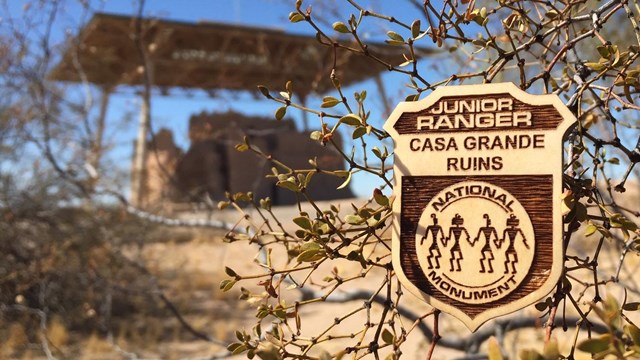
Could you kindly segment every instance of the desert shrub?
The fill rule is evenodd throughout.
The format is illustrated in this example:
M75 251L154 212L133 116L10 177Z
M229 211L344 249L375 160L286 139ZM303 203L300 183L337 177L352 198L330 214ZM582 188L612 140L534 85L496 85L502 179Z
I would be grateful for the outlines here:
M473 335L456 333L456 327L442 328L438 311L414 304L404 292L391 265L390 232L393 146L382 125L386 115L376 110L371 89L346 90L341 83L341 63L329 56L323 76L334 88L316 103L302 103L293 81L272 89L259 84L256 93L273 102L275 120L300 110L316 121L308 138L343 156L347 170L323 169L314 158L305 169L295 169L248 141L237 145L237 151L251 152L271 163L274 170L265 180L294 193L301 202L294 217L280 217L267 199L257 199L248 193L229 194L218 208L238 211L237 222L227 224L217 220L180 220L144 211L127 202L122 169L114 172L102 155L109 147L97 129L102 126L82 99L76 103L65 97L65 88L45 81L53 52L48 31L61 2L38 2L34 11L26 4L23 29L12 28L0 38L0 88L5 96L0 103L0 154L9 159L1 163L14 177L0 172L0 308L3 319L24 322L25 328L7 327L12 344L23 344L25 336L34 339L42 328L42 318L58 315L65 329L83 328L109 332L111 317L157 311L156 301L168 305L154 278L142 265L123 255L123 250L143 246L150 224L181 227L216 227L228 230L225 240L255 245L257 257L246 255L246 264L257 264L251 272L228 267L219 289L239 291L241 299L254 309L255 321L251 329L239 329L228 351L213 358L239 354L266 359L295 358L312 359L377 357L399 358L411 345L406 341L416 332L431 342L426 355L430 358L437 345L464 353L467 358L502 358L509 334L530 327L545 344L533 349L516 349L524 359L574 358L578 351L598 357L637 358L640 346L637 323L639 295L635 273L639 248L637 165L640 160L638 110L640 35L637 3L625 0L593 1L409 1L415 9L412 19L379 13L355 0L348 0L347 7L318 14L319 2L296 0L288 17L291 22L312 29L335 57L338 51L357 53L392 72L407 86L401 90L406 101L417 101L440 86L508 81L533 94L557 94L579 121L564 143L565 269L555 291L522 316L497 320ZM305 189L318 173L341 178L348 187L353 178L365 173L376 179L375 189L366 201L354 205L318 203ZM385 60L368 51L373 42L364 33L382 28L387 43L404 51L403 59ZM34 184L24 182L17 159L31 151L46 170L27 169ZM148 75L139 21L134 22L134 37L141 53L141 74ZM307 322L307 313L326 312L323 324ZM436 61L418 55L425 47L441 53ZM335 302L351 305L345 313L328 310ZM182 324L201 339L216 343L208 335L197 332L182 320ZM152 84L146 75L143 94L148 101ZM336 132L354 140L338 144ZM569 340L562 349L553 337ZM139 1L139 16L143 15L144 1ZM57 324L58 340L66 338ZM82 2L84 11L90 12L89 2Z
M145 311L153 301L149 295L149 275L144 273L133 260L124 256L120 250L127 246L135 247L145 235L139 231L146 226L118 209L101 208L97 209L62 204L66 201L64 191L56 192L48 182L44 181L19 189L7 183L1 190L0 243L0 301L6 321L25 318L25 313L33 315L30 309L45 309L48 316L56 316L67 328L100 331L109 331L111 317L121 317ZM33 326L30 330L39 329L39 316L32 316L32 321L24 323Z
M573 358L576 351L627 358L639 356L638 328L633 315L638 308L636 282L629 272L619 271L636 262L628 255L640 251L636 182L627 182L640 159L637 115L640 32L637 22L638 8L626 2L573 2L473 1L415 2L415 18L402 18L376 12L356 1L349 1L352 10L318 18L310 1L297 1L288 20L315 29L318 41L340 51L349 51L366 56L404 77L406 101L416 101L437 88L446 85L511 81L531 94L558 94L579 120L576 128L567 138L563 198L566 252L564 273L555 291L535 307L544 324L543 339L548 349L522 350L522 358ZM254 333L242 332L228 350L264 358L321 358L349 356L401 357L408 333L419 331L432 342L426 357L431 357L435 344L475 354L492 333L500 340L489 342L489 358L498 359L505 350L504 332L524 327L537 327L539 319L522 317L496 321L488 330L456 339L452 332L442 336L438 328L438 310L416 315L394 274L391 264L389 225L393 198L388 196L393 177L390 166L394 152L388 135L381 127L385 117L373 112L365 90L347 94L340 84L339 63L326 74L335 87L319 104L303 105L295 98L295 81L276 89L259 86L260 93L276 104L276 115L293 108L317 117L317 131L311 132L310 141L317 141L342 153L349 172L330 172L311 161L309 169L292 169L248 142L237 146L238 151L250 151L273 162L273 182L298 194L308 206L292 219L273 219L268 200L260 200L245 235L228 234L228 241L248 240L262 245L261 271L256 275L227 270L229 277L219 285L225 290L261 279L265 292L243 290L243 297L258 305ZM345 178L347 182L358 173L365 172L378 177L378 186L365 204L343 208L319 205L305 191L314 174L322 172ZM404 60L388 61L372 55L362 34L375 22L387 28L387 43L404 49ZM320 328L305 322L303 311L331 301L353 301L353 311L338 315ZM428 61L416 55L420 47L435 47L447 54L447 61ZM335 132L350 134L355 143L342 148L331 141ZM553 345L552 335L573 338L566 350ZM235 194L220 205L224 207L244 201L247 195ZM342 273L344 261L359 264L361 270ZM302 296L293 302L284 295L296 287ZM366 291L356 291L359 278L367 278ZM297 231L287 231L280 223L296 223ZM606 252L614 260L612 266L601 262ZM432 318L432 328L421 324L423 318ZM344 324L360 323L355 331Z

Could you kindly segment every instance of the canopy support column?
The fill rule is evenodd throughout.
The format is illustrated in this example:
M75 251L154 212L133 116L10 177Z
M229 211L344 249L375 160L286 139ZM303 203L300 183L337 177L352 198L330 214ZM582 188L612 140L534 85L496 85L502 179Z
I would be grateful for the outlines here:
M145 91L142 97L142 101L140 110L138 130L135 142L134 157L131 182L131 196L130 201L133 206L141 207L145 185L146 176L147 139L147 135L150 125L150 97L147 91Z

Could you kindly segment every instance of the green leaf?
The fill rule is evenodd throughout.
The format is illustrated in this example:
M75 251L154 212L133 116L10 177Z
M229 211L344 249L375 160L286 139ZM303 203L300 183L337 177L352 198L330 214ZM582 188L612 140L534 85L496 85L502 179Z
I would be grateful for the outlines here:
M282 120L286 113L287 106L283 106L279 108L278 108L275 114L275 117L278 121Z
M304 243L300 248L300 252L303 252L309 250L320 250L321 248L321 247L318 243L314 242L306 242L308 243Z
M605 58L609 58L610 54L609 47L605 45L601 45L596 48L601 57L607 59Z
M388 197L385 196L380 189L376 188L374 191L373 196L376 203L382 206L387 206L389 205L389 201Z
M278 348L271 344L267 344L266 346L262 346L257 349L255 354L263 360L282 360L282 356L280 354L278 350Z
M310 137L312 140L319 141L321 138L322 140L322 132L318 131L314 131L310 133Z
M402 36L397 33L393 31L388 31L387 34L390 39L393 40L403 43L404 43L404 40Z
M632 303L627 303L623 305L622 309L626 311L636 311L640 310L640 302L630 302Z
M286 181L278 181L276 184L276 185L287 189L296 192L300 192L300 190L298 186L292 181L288 180L284 180Z
M357 126L362 124L362 121L360 117L354 114L349 114L340 118L339 122L349 125L353 126Z
M252 200L252 193L250 193L238 192L233 195L233 199L235 199L235 201L242 202L242 201L247 202Z
M589 224L585 229L585 231L584 235L586 236L590 236L596 232L597 230L597 226L593 224Z
M267 211L271 209L271 205L272 203L270 198L268 196L267 198L261 199L260 200L260 205L262 209L267 210Z
M299 226L300 227L307 230L312 230L312 224L309 218L304 216L300 216L302 217L297 217L293 219L293 222Z
M337 170L333 172L335 175L341 178L345 178L345 179L350 175L350 171L344 170Z
M521 350L519 353L519 359L522 360L545 360L545 358L541 354L534 350L530 349L525 349L527 350ZM553 359L557 359L559 358L555 358Z
M387 344L389 344L393 343L394 339L394 337L392 333L386 328L384 329L383 330L381 336L383 341Z
M474 22L475 22L479 25L484 25L486 18L478 14L473 18Z
M241 344L241 345L232 351L232 355L237 355L247 350L247 346L245 344Z
M230 203L227 201L220 201L217 206L219 210L224 210Z
M228 276L232 277L236 277L237 275L237 274L234 270L229 267L225 266L225 272Z
M548 304L545 300L545 302L541 302L537 303L534 305L537 310L542 312L546 310L548 306Z
M421 94L411 94L413 95L408 95L405 99L405 101L409 102L413 102L418 100L420 95Z
M317 172L313 171L309 171L311 172L308 172L304 179L303 184L304 187L308 187L309 184L312 178L315 174Z
M367 133L367 132L365 127L359 127L355 129L352 135L352 139L357 139L361 137Z
M227 285L227 284L233 280L230 279L226 279L221 281L219 287L220 289L224 289Z
M639 227L632 221L631 221L622 214L618 213L614 213L610 218L611 226L615 228L620 228L632 231L636 231Z
M259 85L257 86L259 90L265 97L269 98L272 96L270 96L268 88L262 85Z
M558 13L557 11L552 9L553 10L550 10L545 14L548 18L553 19L557 18L559 14Z
M345 216L345 221L346 223L354 225L362 223L364 220L363 218L358 215L352 214Z
M223 280L221 283L221 289L225 292L230 291L228 290L232 289L236 282L235 280Z
M416 20L412 23L411 28L412 37L415 39L420 35L420 27L421 23L420 20Z
M592 354L596 354L605 351L609 348L610 344L610 340L608 336L601 336L603 337L596 338L586 339L580 342L577 346L578 349L584 352L587 352Z
M289 21L293 23L296 23L305 20L305 17L301 14L297 12L291 12L289 15Z
M350 182L352 177L352 173L350 172L349 172L347 177L345 181L339 186L338 185L337 189L342 189L346 187L347 187Z
M341 22L337 21L339 22L334 22L332 26L334 30L335 30L341 33L349 33L351 32L343 22Z
M472 42L472 44L480 47L484 47L488 44L487 43L484 39L474 39Z
M390 45L404 45L405 43L404 41L392 40L387 39L386 41L384 42Z
M608 325L612 327L616 327L620 325L620 321L621 307L618 301L614 297L609 294L602 303L602 308L604 313L604 317L602 317L603 321ZM599 316L603 314L598 313Z
M413 63L413 60L408 60L398 65L398 67L404 67L408 65Z
M488 356L489 360L504 360L499 344L495 336L493 336L489 338L488 343Z
M621 162L620 161L617 157L614 157L609 159L606 161L612 164L617 165Z
M597 72L600 72L604 70L605 69L605 65L600 63L592 62L588 62L584 64L584 65L593 70Z
M379 219L374 218L376 217L371 217L366 220L366 224L370 227L377 227L379 223Z
M330 108L335 106L343 102L334 97L330 96L325 96L321 105L322 108Z
M640 329L634 325L633 324L629 324L624 326L624 332L633 342L636 346L640 346Z
M240 152L244 152L248 150L249 150L249 146L246 144L237 144L235 147L236 150Z
M301 252L299 256L298 254L297 261L300 262L312 262L320 260L326 257L326 253L324 250L320 249L311 249Z
M320 234L328 234L332 231L331 230L330 226L326 223L321 223L321 225L317 229Z

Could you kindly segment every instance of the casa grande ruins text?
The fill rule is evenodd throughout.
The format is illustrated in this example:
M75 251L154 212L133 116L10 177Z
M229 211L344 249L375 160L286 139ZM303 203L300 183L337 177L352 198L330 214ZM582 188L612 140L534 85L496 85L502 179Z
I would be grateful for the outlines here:
M421 133L436 132L440 135L424 137L414 137L409 142L409 149L414 152L465 151L496 150L541 149L545 147L545 133L509 134L509 130L532 128L532 115L530 111L515 111L512 98L501 98L441 101L436 106L429 110L429 115L416 117L416 129ZM503 166L503 160L501 156L453 156L446 159L447 171L452 172L470 170L501 170ZM483 135L471 135L461 138L454 136L442 136L442 131L458 129L487 129L489 128L505 130L503 134L487 136Z

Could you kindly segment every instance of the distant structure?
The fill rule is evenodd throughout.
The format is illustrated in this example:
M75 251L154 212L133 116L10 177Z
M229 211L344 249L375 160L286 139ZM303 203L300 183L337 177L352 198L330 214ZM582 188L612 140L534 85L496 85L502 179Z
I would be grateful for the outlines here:
M288 80L293 80L295 95L303 101L311 93L322 94L334 88L328 76L335 64L336 73L343 86L372 77L383 87L378 74L388 69L367 57L342 49L320 44L315 37L289 34L276 30L212 23L190 23L96 13L77 36L49 75L49 80L92 83L104 90L99 121L104 126L109 95L120 85L141 88L142 98L139 128L133 158L131 189L131 204L145 206L161 199L169 183L177 181L180 190L189 193L204 191L215 199L223 188L234 189L240 185L249 185L247 178L235 168L223 168L236 161L244 161L253 172L259 173L256 162L250 162L246 154L232 153L226 141L237 140L245 133L254 138L255 142L291 161L293 165L305 165L309 154L322 159L334 156L324 148L309 141L307 134L295 131L292 122L277 123L238 115L209 114L191 118L190 133L202 123L211 126L213 133L201 139L192 137L191 147L182 158L172 143L170 134L156 135L155 140L149 138L150 110L149 88L154 87L167 95L172 88L201 89L213 95L217 89L256 91L256 85L261 84L273 89L281 89ZM379 44L368 44L367 51L378 58L393 64L404 63L403 48ZM215 169L203 176L192 162L200 157L205 161L220 160ZM271 194L285 203L291 201L276 191L258 188L257 193ZM286 154L282 137L286 137L287 141L299 156ZM175 163L176 171L175 178L159 181ZM430 49L416 49L418 57L430 53ZM334 190L317 196L339 196ZM227 176L213 176L223 171L228 171ZM181 173L185 168L192 172L188 176ZM102 138L94 140L100 146ZM157 149L162 156L154 155Z
M202 113L191 117L189 124L190 149L175 163L173 183L171 187L174 199L181 201L188 200L199 200L205 195L214 200L224 199L224 192L252 191L256 198L270 197L274 205L292 204L297 201L294 193L275 185L277 179L265 180L265 175L270 174L273 163L250 152L239 152L234 148L246 135L252 145L293 168L310 169L309 159L316 159L318 167L324 170L344 170L344 162L340 154L309 140L308 134L297 131L293 122L289 120L278 122L263 118L249 117L232 112L230 113ZM314 200L325 200L352 197L353 193L348 189L335 190L345 180L338 177L321 174L316 174L307 191ZM154 202L153 186L148 186L149 206Z
M143 186L144 191L141 196L140 203L143 207L156 207L164 203L167 199L180 200L176 196L175 173L176 167L179 162L184 156L184 152L175 144L171 130L167 129L160 129L153 137L147 145L148 149L146 153L146 174Z

